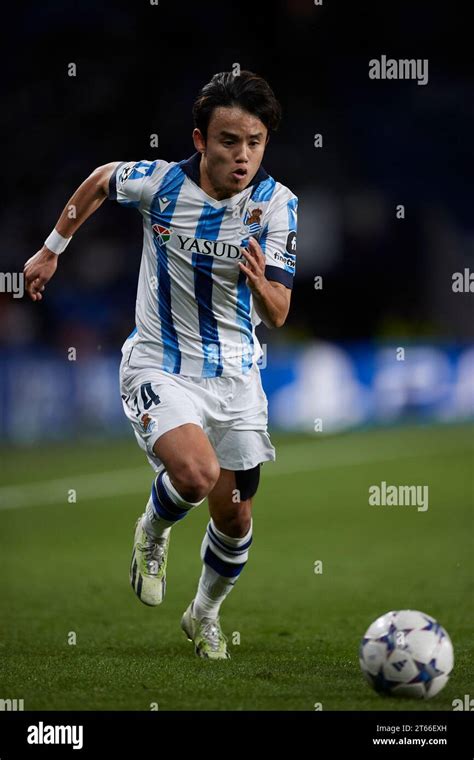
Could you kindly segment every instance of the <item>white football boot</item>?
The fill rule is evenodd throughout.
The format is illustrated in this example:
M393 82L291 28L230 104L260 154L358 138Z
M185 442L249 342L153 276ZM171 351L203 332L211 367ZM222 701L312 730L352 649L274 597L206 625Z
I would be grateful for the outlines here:
M207 618L198 619L193 616L193 600L183 615L181 622L181 627L188 639L194 643L195 653L199 657L207 659L230 659L230 655L227 649L227 638L221 630L219 618L215 619Z
M137 520L130 571L130 583L135 593L142 602L149 606L156 606L162 603L166 592L166 570L170 536L160 539L150 539L142 526L143 515Z

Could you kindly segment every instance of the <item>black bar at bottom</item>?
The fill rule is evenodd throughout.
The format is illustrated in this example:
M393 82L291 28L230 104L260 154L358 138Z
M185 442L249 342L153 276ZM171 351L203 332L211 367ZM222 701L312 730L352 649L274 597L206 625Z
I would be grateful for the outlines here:
M352 754L358 751L373 757L389 757L452 758L456 760L470 760L474 757L472 712L331 712L280 712L274 711L240 712L98 712L88 711L80 712L0 712L0 760L16 760L24 756L74 758L93 757L105 751L109 757L130 752L136 757L146 756L150 751L158 757L171 751L181 756L184 751L189 750L203 756L207 750L222 757L236 752L241 757L263 745L266 754L289 743L292 759L309 753L316 758Z

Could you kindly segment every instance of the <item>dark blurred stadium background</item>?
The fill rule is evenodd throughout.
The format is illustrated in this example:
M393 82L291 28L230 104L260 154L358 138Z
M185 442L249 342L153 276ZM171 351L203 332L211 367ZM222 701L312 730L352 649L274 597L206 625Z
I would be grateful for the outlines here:
M324 431L403 420L462 420L474 415L474 366L472 294L452 292L452 274L473 266L474 227L472 201L474 110L471 46L454 5L426 3L325 3L318 7L308 0L261 3L102 2L27 4L3 33L3 191L1 208L2 272L21 271L25 260L38 250L73 191L96 166L114 160L165 158L178 161L193 154L191 106L199 89L216 71L229 70L235 62L266 77L283 105L283 123L269 144L263 163L268 172L300 196L297 269L290 315L283 330L258 329L267 354L262 379L269 398L271 428L310 430L321 417ZM90 434L130 434L120 406L117 372L122 342L134 327L135 290L141 252L141 217L108 201L81 229L64 255L41 305L0 292L0 431L3 440L20 443ZM368 78L368 61L383 54L396 58L429 58L429 83L424 87L412 81L373 81ZM69 346L77 349L77 362L66 359ZM396 205L405 205L405 219L396 219ZM158 133L159 148L150 148L150 134ZM77 64L77 77L67 76L70 62ZM323 135L323 148L313 147L316 133ZM323 277L322 290L314 289L315 276ZM405 348L404 362L396 351Z

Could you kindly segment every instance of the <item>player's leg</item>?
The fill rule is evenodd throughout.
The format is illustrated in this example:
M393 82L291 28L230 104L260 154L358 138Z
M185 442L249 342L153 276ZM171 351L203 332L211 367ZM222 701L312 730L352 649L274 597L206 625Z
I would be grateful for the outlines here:
M144 513L138 520L135 532L130 575L131 585L140 600L151 607L163 602L166 590L166 572L171 528L188 515L191 510L201 504L218 479L220 468L211 445L202 429L194 423L186 423L166 432L155 441L152 448L153 454L161 463L151 488L151 493Z
M203 429L198 400L193 397L193 386L185 379L154 369L129 368L125 360L121 368L121 386L124 411L132 424L137 440L157 473L153 482L144 514L140 516L136 524L130 573L130 580L133 590L141 601L151 607L162 603L166 590L166 570L171 528L202 502L217 480L220 472L218 461Z
M197 617L206 617L217 618L223 601L234 587L247 562L252 541L252 500L257 491L260 474L260 464L250 470L234 472L222 468L220 478L208 497L210 518L201 547L202 571L194 604L194 610Z
M275 451L267 431L267 401L262 386L258 368L255 364L249 373L227 379L220 378L208 383L209 398L206 402L208 425L206 430L221 467L221 475L208 497L211 518L201 547L202 569L195 601L196 611L193 606L194 600L184 614L181 625L190 639L194 641L197 655L221 658L228 656L225 638L221 631L218 615L223 601L234 587L247 561L252 540L252 499L256 494L259 483L261 463L275 460Z
M233 471L222 468L219 479L208 496L210 519L201 547L202 570L195 598L186 611L182 620L182 628L195 645L196 655L216 659L231 657L227 650L227 640L220 627L219 614L221 605L236 583L248 559L252 538L252 498L257 491L260 474L260 464L247 471Z

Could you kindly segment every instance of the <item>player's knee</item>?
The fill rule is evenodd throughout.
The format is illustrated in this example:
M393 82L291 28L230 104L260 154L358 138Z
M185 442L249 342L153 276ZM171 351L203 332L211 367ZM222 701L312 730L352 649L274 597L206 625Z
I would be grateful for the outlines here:
M252 522L250 515L241 515L231 523L229 530L231 531L227 535L236 538L242 538L247 535L250 529Z
M193 503L204 499L210 492L218 480L220 473L220 468L217 461L204 463L194 462L189 462L181 468L174 481L179 494L187 501Z
M251 526L251 517L250 510L244 512L240 512L232 516L229 516L219 524L216 523L219 530L226 535L233 538L241 538L247 535Z

